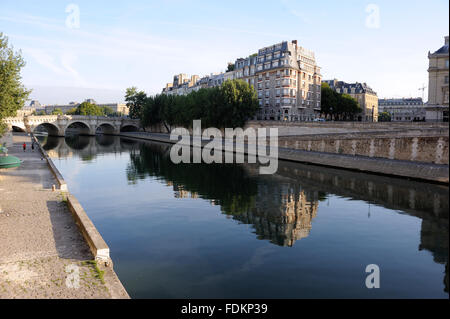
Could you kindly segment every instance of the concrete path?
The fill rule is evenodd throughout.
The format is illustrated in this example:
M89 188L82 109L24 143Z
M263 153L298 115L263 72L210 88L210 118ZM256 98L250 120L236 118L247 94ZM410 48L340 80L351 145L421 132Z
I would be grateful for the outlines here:
M65 203L63 194L59 191L52 191L52 185L57 183L37 147L32 152L29 135L13 135L13 146L8 148L10 155L16 156L25 162L18 168L0 169L0 298L130 298L111 267L105 267L95 263L89 249ZM23 142L27 142L27 150L23 153L22 146Z

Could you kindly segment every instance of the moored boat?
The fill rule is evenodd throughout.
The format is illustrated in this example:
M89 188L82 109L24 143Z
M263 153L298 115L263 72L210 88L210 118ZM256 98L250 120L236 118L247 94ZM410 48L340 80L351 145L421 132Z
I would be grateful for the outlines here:
M18 158L14 156L0 156L0 169L3 168L9 168L18 167L21 165L22 161Z

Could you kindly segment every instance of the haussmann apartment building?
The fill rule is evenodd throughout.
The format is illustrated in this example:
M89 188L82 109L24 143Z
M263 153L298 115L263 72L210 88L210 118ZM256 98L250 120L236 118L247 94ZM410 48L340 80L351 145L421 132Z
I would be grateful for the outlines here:
M166 84L162 94L186 94L204 88L218 86L227 80L242 79L256 89L260 108L255 119L262 120L311 121L320 116L321 100L321 84L322 76L316 62L314 53L298 45L297 40L286 41L259 49L257 53L251 55L246 58L240 58L235 61L234 70L223 73L211 74L202 78L195 76L189 77L184 74L175 75L173 83Z

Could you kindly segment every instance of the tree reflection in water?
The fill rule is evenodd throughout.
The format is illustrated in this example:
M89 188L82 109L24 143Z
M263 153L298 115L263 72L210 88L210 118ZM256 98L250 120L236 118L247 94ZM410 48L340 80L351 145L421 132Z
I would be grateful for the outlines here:
M128 183L136 183L149 177L155 178L173 187L175 198L201 198L209 201L214 205L219 205L222 213L244 224L251 224L258 239L267 240L279 246L292 246L297 241L309 235L312 221L316 216L320 201L326 200L329 193L344 198L364 201L369 204L381 206L396 211L400 214L407 214L422 219L419 249L431 252L436 263L445 264L444 286L448 293L448 244L449 240L448 207L448 186L443 186L322 167L280 161L278 172L271 176L258 175L258 166L249 164L174 164L170 159L170 145L161 143L150 143L117 137L100 135L96 137L76 136L63 138L41 137L41 142L52 157L63 157L78 156L82 158L94 157L102 153L126 152L130 154L130 161L126 170Z

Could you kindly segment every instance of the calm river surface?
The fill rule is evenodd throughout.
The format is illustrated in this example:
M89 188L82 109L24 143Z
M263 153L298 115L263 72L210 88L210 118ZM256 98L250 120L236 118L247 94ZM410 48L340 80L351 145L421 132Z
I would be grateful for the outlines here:
M188 164L174 165L169 158L170 146L162 143L144 142L111 136L42 138L42 143L67 181L70 190L79 200L110 248L115 270L132 298L401 298L431 297L448 298L448 248L449 234L448 211L448 187L280 161L277 175L259 176L257 167L249 165ZM380 289L366 289L366 265L377 264L380 270Z

